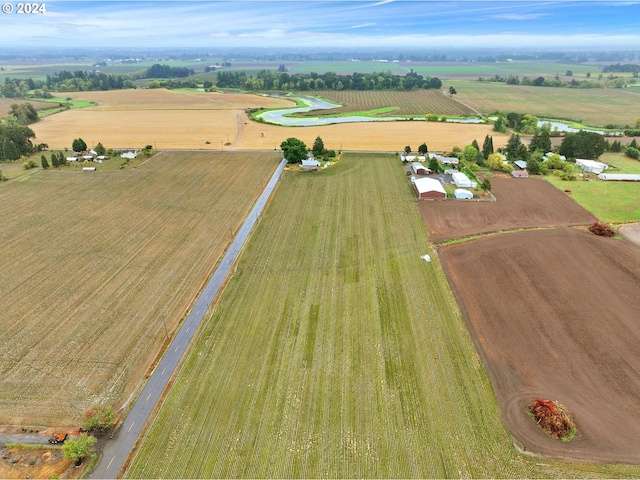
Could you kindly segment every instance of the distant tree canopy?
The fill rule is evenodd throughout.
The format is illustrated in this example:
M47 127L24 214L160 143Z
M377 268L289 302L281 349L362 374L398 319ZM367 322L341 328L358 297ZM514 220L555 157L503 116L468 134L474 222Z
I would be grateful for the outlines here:
M22 125L26 125L37 122L39 119L37 112L31 103L26 102L28 103L14 104L11 105L9 114L15 118L18 123Z
M600 157L606 149L606 141L604 137L598 133L592 132L581 131L576 133L566 135L558 149L558 153L568 158L579 158L592 159Z
M87 145L85 141L81 138L76 138L78 139L74 139L72 144L72 148L74 152L82 152L86 150L87 150Z
M404 76L395 75L390 72L373 73L369 74L355 73L348 75L338 75L334 72L299 74L291 74L284 72L263 70L254 75L247 75L245 71L236 72L218 71L215 85L219 88L240 88L253 91L270 90L304 91L311 90L402 90L425 89L438 89L442 87L442 83L437 77L423 77L412 70Z
M0 123L0 153L0 159L5 159L7 158L4 151L5 146L9 145L9 140L15 147L19 154L18 158L22 155L26 155L36 150L31 140L35 138L35 133L28 127L17 123L16 119L10 118L1 122ZM12 156L16 155L11 151Z
M184 78L195 74L195 71L193 69L189 69L185 67L172 67L168 65L164 64L154 64L146 70L143 78Z
M62 91L66 92L83 91L108 90L116 89L133 88L134 86L129 76L125 75L114 75L97 72L88 72L79 70L74 72L63 70L52 75L47 75L45 80L35 80L31 78L23 79L17 79L5 78L4 84L0 88L0 94L7 98L22 98L26 97L29 91L37 90L41 92L44 97L49 96L43 92L54 91Z

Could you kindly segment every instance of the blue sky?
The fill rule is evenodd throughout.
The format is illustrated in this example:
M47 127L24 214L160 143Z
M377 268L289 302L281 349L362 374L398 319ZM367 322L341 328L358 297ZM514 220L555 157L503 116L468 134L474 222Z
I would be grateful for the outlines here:
M0 14L0 47L131 47L188 47L211 48L219 47L366 48L400 49L410 47L440 49L482 47L565 49L581 49L640 48L640 2L574 0L570 1L433 1L415 0L347 1L337 0L309 1L305 0L201 1L47 1L45 14L16 14L17 2L1 0L12 5L14 12Z

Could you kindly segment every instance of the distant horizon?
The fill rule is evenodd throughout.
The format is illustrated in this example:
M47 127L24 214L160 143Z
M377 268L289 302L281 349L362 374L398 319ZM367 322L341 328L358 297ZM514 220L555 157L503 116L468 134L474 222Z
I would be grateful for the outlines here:
M266 49L423 50L490 49L554 51L640 49L640 2L632 1L476 1L383 0L379 1L301 1L279 0L230 1L186 0L182 1L62 1L44 2L47 13L17 14L17 3L9 2L2 5L13 12L0 14L0 52L39 49L116 50L173 49Z

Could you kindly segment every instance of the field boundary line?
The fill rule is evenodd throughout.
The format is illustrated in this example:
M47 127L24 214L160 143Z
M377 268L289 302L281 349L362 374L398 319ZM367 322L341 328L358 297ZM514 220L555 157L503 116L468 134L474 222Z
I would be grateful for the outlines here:
M194 304L184 322L164 353L120 428L106 444L101 459L89 478L115 479L125 466L138 441L146 430L145 427L160 403L164 393L206 314L218 295L257 221L281 177L287 162L284 158L278 166L248 215L245 221Z

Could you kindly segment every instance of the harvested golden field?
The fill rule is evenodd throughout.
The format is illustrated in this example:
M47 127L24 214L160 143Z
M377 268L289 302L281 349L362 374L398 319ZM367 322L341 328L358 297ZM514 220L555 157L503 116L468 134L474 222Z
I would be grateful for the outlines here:
M16 104L27 103L31 103L36 110L47 108L51 108L53 104L45 102L35 101L30 100L16 99L0 97L0 118L8 115L11 109L11 105Z
M273 108L277 106L292 106L291 102L248 94L240 95L185 93L163 90L127 90L119 91L74 93L69 96L98 102L98 106L84 109L69 110L49 117L32 126L39 142L45 142L52 148L70 148L74 138L82 137L90 147L100 142L107 148L141 148L150 143L158 149L203 149L218 150L225 149L271 150L279 149L280 143L288 137L298 137L310 147L318 135L322 137L326 148L362 151L400 151L410 144L414 150L425 141L431 150L451 150L453 146L463 147L476 139L480 144L486 135L493 135L495 148L506 144L507 136L492 131L492 126L415 121L359 123L308 127L285 127L252 122L244 110L258 106Z
M0 202L3 206L0 257L0 282L3 286L3 306L0 312L2 339L0 346L0 424L74 426L80 422L82 413L95 402L105 402L120 408L132 399L165 342L165 325L171 335L224 252L233 234L237 230L277 165L280 157L271 153L254 154L195 152L191 153L161 153L136 169L108 172L46 171L0 185Z

